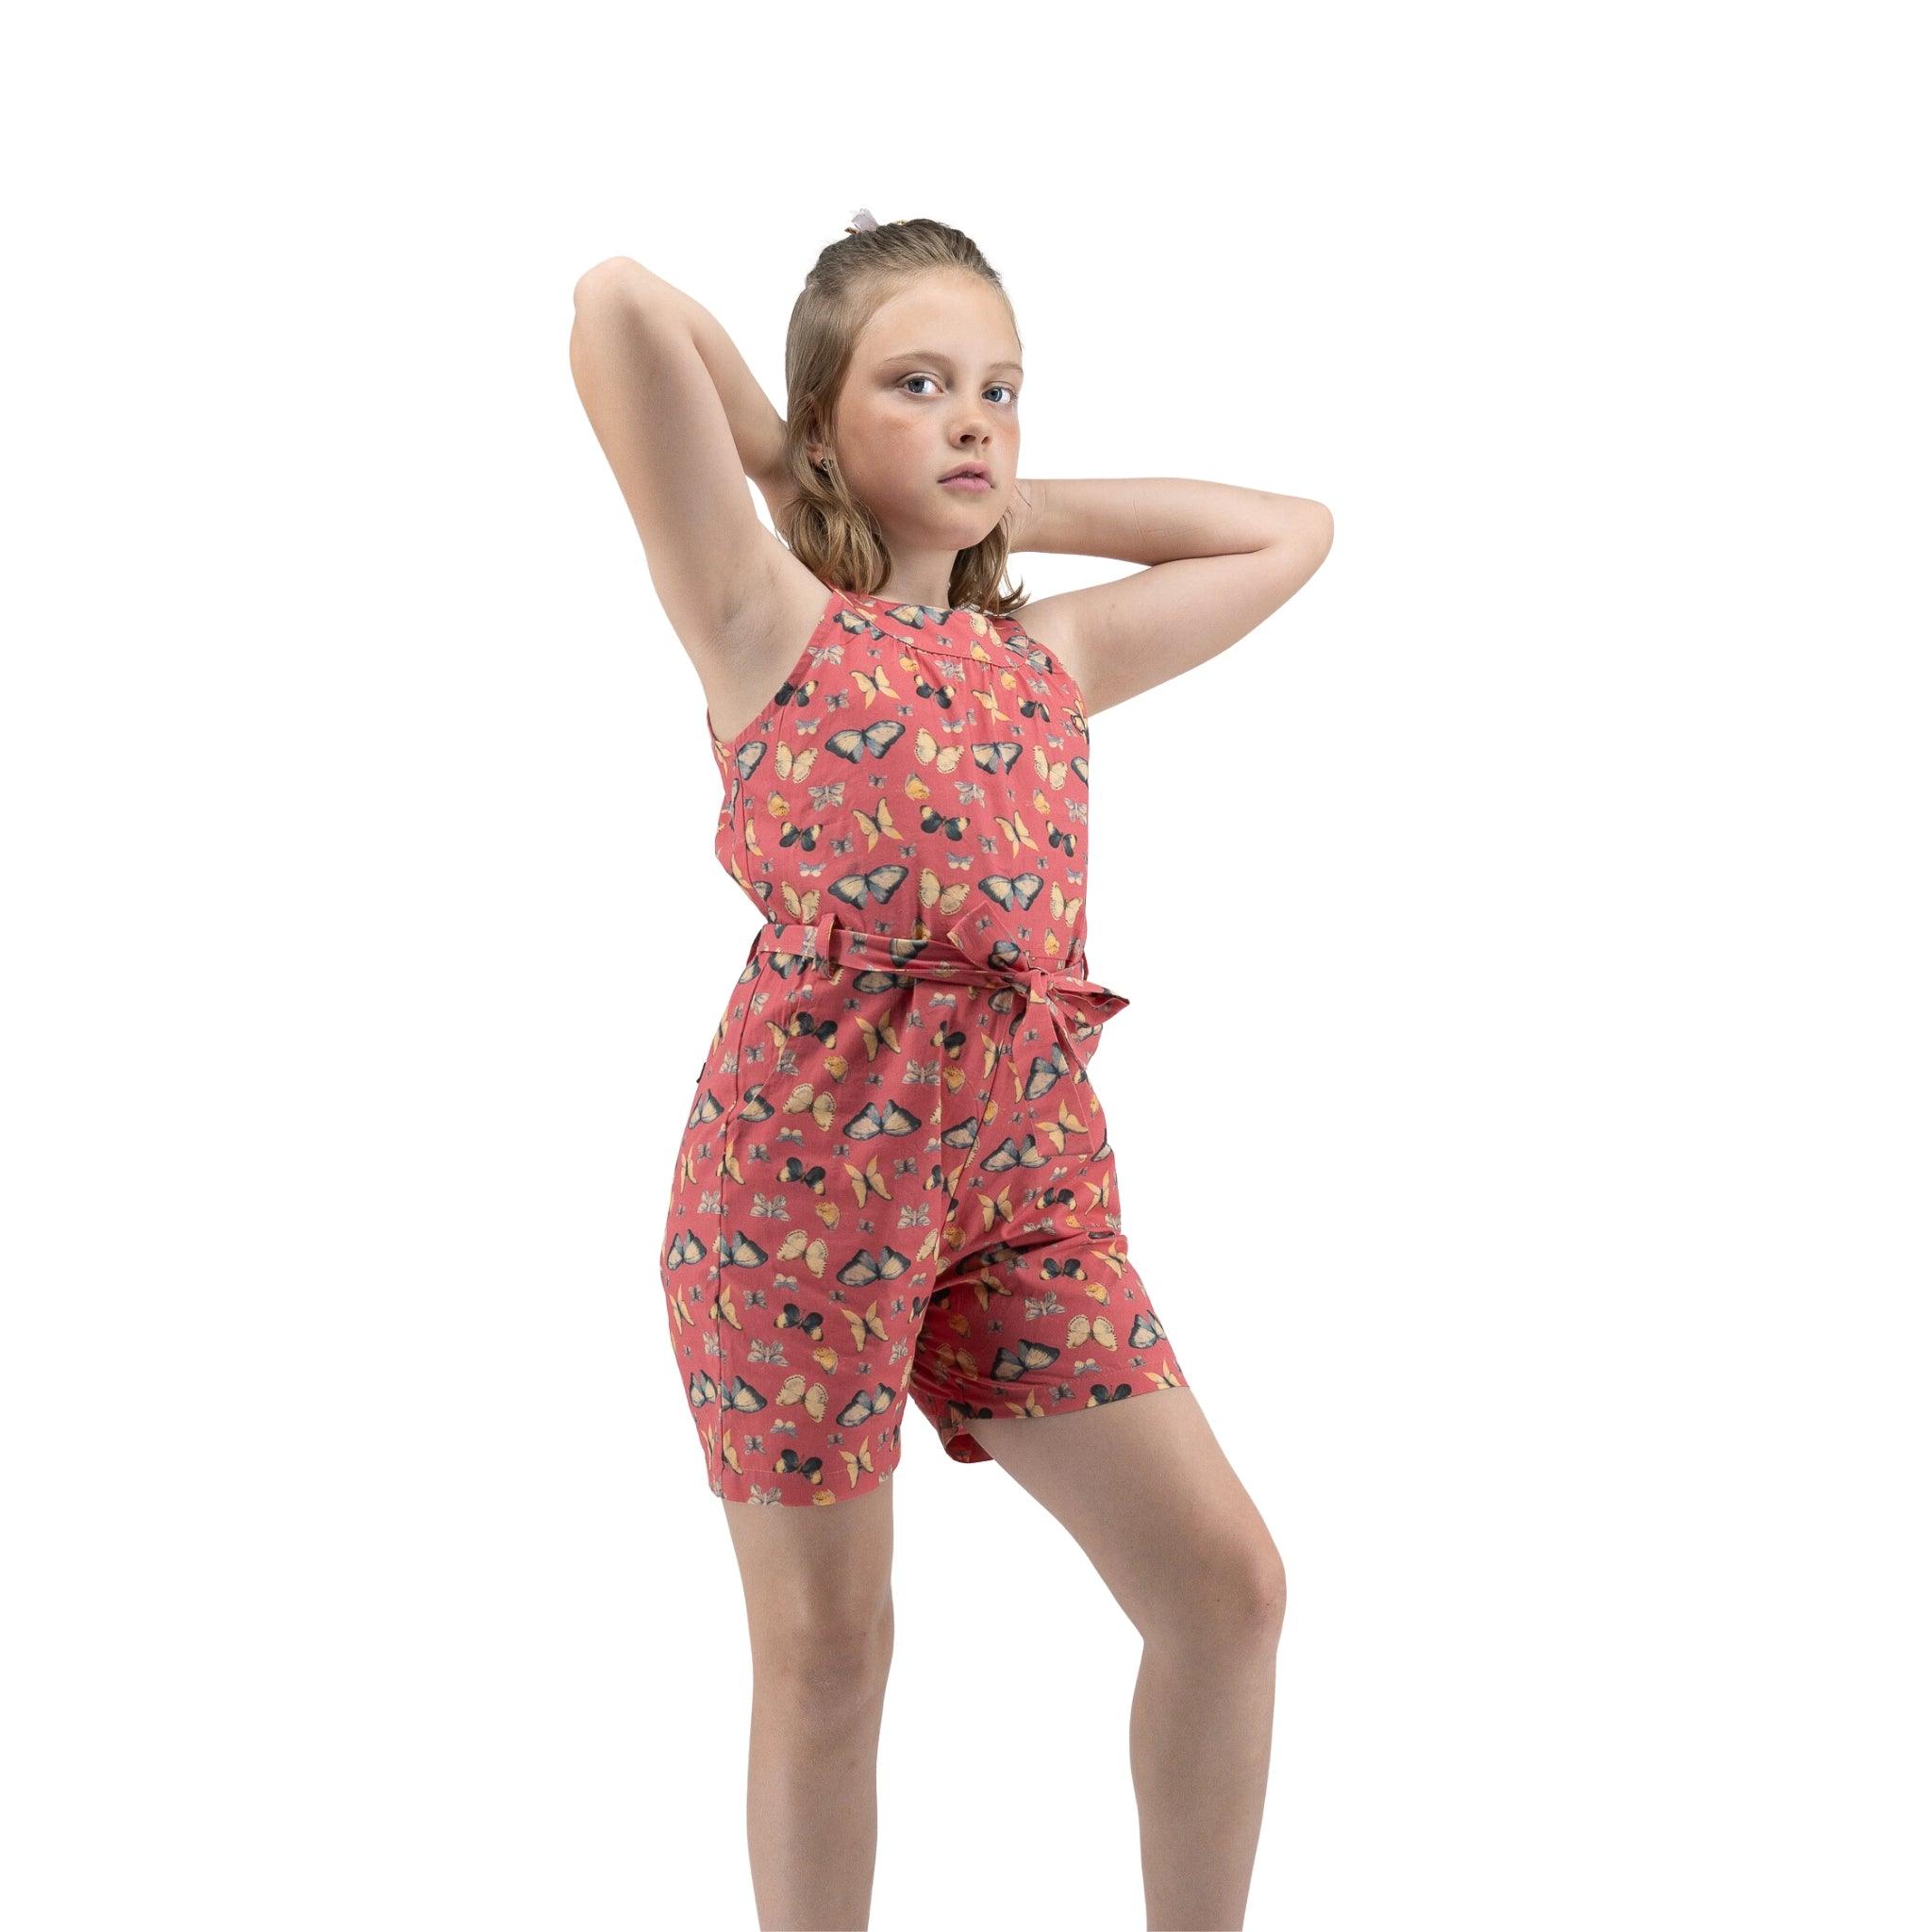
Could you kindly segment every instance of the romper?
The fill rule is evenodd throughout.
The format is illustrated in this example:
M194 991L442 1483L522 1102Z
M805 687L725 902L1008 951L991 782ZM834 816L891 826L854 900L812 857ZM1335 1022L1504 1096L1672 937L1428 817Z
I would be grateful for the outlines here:
M1113 1151L1089 1071L1102 1024L1129 1002L1085 974L1089 723L1074 679L1011 619L852 595L829 586L823 615L767 709L728 742L711 735L724 787L714 842L719 858L764 915L701 1068L678 1149L659 1263L671 1332L713 1493L728 1501L822 1506L879 1487L897 1466L908 1402L925 1414L953 1461L991 1460L972 1431L981 1419L1053 1416L1187 1384L1126 1245Z

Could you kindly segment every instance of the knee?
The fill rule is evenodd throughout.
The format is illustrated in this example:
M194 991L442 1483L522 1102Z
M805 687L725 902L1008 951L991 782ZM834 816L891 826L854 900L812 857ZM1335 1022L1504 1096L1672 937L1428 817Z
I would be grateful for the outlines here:
M1226 1651L1275 1648L1286 1619L1287 1588L1284 1565L1274 1543L1264 1537L1258 1542L1246 1539L1202 1553L1186 1588L1166 1606L1164 1636L1197 1651L1205 1647Z
M883 1690L892 1653L893 1623L891 1594L873 1599L838 1590L826 1591L806 1587L787 1591L779 1601L760 1606L750 1621L755 1687L760 1696L798 1699L821 1713L861 1707Z

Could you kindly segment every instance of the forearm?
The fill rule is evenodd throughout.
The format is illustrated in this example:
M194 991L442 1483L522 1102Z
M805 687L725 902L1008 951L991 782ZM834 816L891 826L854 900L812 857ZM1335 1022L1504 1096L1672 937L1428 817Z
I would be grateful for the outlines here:
M1016 492L1027 502L1015 509L1015 548L1103 557L1150 565L1183 558L1257 550L1281 536L1303 499L1239 486L1186 478L1022 479Z
M674 317L687 327L723 404L738 455L748 477L765 491L778 478L784 444L785 424L722 325L701 304L634 259L623 258L601 267L596 273L619 273L635 299Z

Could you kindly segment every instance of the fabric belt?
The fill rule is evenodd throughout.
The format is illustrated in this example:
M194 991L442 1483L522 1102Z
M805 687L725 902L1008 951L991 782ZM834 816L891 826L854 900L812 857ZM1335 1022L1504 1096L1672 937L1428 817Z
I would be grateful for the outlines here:
M1084 954L1056 966L994 962L974 957L954 940L966 922L948 927L947 937L921 940L874 934L838 924L830 912L810 923L767 922L757 930L746 958L769 952L779 974L787 976L814 965L989 988L1018 990L1024 997L1012 1002L1014 1034L1035 1006L1044 1008L1074 1065L1082 1067L1092 1050L1078 1043L1097 1032L1101 1024L1130 1004L1126 996L1084 975Z

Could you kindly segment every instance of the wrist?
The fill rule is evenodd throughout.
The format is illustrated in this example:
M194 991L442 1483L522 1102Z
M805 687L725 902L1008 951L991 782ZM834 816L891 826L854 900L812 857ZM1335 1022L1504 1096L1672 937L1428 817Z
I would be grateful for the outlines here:
M1008 548L1014 551L1026 550L1037 551L1048 548L1049 485L1042 479L1016 476L1008 519Z

